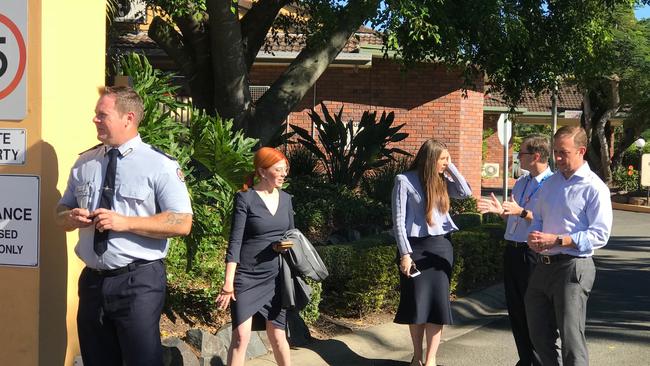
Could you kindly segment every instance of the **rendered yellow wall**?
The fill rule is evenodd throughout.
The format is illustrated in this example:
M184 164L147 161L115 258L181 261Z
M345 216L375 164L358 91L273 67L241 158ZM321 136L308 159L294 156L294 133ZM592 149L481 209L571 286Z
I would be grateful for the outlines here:
M27 161L24 167L0 166L0 174L27 174L40 176L40 259L38 268L0 267L0 365L72 365L74 357L79 351L76 329L77 281L82 265L73 252L78 236L77 232L65 234L53 223L55 206L64 190L69 171L79 152L97 143L95 131L91 120L98 95L97 88L104 84L105 22L105 0L29 0L28 31L28 115L22 122L0 121L0 128L27 128Z
M105 0L45 0L43 4L42 50L43 58L42 76L43 100L42 134L44 147L43 156L45 163L42 184L44 212L53 212L58 201L65 188L70 168L80 152L98 143L92 119L98 95L98 87L104 85L105 57ZM79 273L83 266L73 251L79 234L75 231L66 235L52 224L42 231L53 235L43 235L41 242L42 261L41 278L41 309L40 354L49 360L41 360L40 365L72 365L74 357L79 351L76 329L77 283ZM49 310L54 300L56 311Z

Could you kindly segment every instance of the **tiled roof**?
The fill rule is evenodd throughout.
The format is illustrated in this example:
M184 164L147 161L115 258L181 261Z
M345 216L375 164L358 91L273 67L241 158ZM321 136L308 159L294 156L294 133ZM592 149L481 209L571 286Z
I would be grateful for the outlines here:
M266 38L266 43L261 50L269 53L278 52L300 52L305 45L306 36L302 34L291 34L279 33L274 37L269 33ZM381 45L382 41L381 37L378 33L371 29L366 27L361 27L348 41L342 52L349 53L358 53L361 45ZM113 47L122 48L137 48L141 49L148 48L158 48L157 44L150 38L144 30L137 33L129 33L119 36L115 42Z
M581 110L582 96L575 86L567 85L563 85L558 91L558 101L557 106L559 109L570 110ZM530 112L548 112L552 109L551 93L543 93L537 97L531 92L529 92L524 94L524 100L516 107L525 108ZM501 94L497 93L485 93L484 106L497 107L508 107L507 103L505 103Z
M137 33L128 33L120 35L115 41L111 47L124 48L158 48L158 46L148 35L146 31L141 31Z

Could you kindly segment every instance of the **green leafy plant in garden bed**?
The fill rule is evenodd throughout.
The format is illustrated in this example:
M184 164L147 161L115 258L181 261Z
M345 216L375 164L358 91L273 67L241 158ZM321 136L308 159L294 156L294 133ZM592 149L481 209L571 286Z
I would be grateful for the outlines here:
M295 225L315 242L324 242L331 233L338 230L347 230L354 229L365 235L383 230L390 226L390 206L384 203L373 200L360 190L352 190L343 185L329 183L319 177L303 176L294 177L290 176L286 191L293 195L293 204L295 215Z
M325 104L321 103L323 118L313 109L309 114L317 133L318 142L307 130L295 125L290 125L298 136L298 142L312 153L321 163L329 182L345 185L352 189L356 188L364 175L367 171L381 167L393 159L394 154L410 155L405 151L394 147L387 147L391 143L396 143L406 138L409 134L397 132L405 125L392 126L394 119L394 113L382 113L378 121L376 112L365 111L356 127L352 120L344 122L342 117L343 111L343 106L337 114L331 115Z
M338 245L317 247L319 254L330 271L330 276L323 282L323 298L321 304L321 310L327 313L343 316L356 316L361 317L383 310L394 311L399 301L399 276L396 262L397 251L394 239L386 235L378 235L365 238L359 241ZM454 266L452 270L451 289L452 294L460 294L498 281L501 278L504 224L486 224L471 230L455 232L452 236L454 251Z

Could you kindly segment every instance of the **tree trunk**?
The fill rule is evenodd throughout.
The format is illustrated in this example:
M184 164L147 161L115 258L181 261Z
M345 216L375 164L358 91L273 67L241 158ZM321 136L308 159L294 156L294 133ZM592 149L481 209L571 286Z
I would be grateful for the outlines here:
M250 112L251 98L249 87L248 71L246 67L242 37L238 14L231 10L231 2L220 0L208 0L206 2L209 20L210 47L212 51L212 68L214 76L214 103L219 114L225 118L232 118L237 128L246 128L246 115Z
M214 106L212 96L214 92L211 68L209 67L210 53L203 25L195 21L190 17L175 19L175 22L183 33L179 34L174 27L156 15L153 20L149 29L148 34L176 63L188 82L194 106L213 114Z
M174 20L185 22L179 28L183 34L182 36L160 18L155 18L149 31L150 37L157 43L175 60L190 83L192 98L196 106L211 112L215 110L223 117L234 119L236 127L244 129L249 136L259 138L262 146L267 144L295 106L304 96L344 47L348 40L365 20L372 16L378 7L378 0L350 0L340 12L341 16L333 19L335 23L308 40L308 44L262 97L254 108L251 102L248 73L255 56L262 45L273 19L288 0L260 0L241 21L230 9L231 3L217 0L206 0L208 20L196 25L186 19Z
M624 128L623 139L619 143L614 152L613 156L611 160L611 169L613 169L620 165L623 153L631 146L633 142L637 139L638 133L634 128Z
M619 84L620 79L615 75L609 77L593 89L586 93L583 98L583 117L581 120L583 127L587 133L588 140L587 159L591 168L608 184L612 182L611 164L609 146L606 131L606 126L618 111L620 107Z
M258 100L255 112L250 116L253 122L248 124L252 127L248 131L249 135L260 139L262 145L267 144L276 131L284 122L294 106L299 103L307 92L341 51L349 39L363 22L368 18L377 7L377 1L364 1L358 0L349 2L341 12L341 16L332 31L326 34L321 34L311 38L321 40L317 42L310 42L300 53L279 78L273 83L268 91Z

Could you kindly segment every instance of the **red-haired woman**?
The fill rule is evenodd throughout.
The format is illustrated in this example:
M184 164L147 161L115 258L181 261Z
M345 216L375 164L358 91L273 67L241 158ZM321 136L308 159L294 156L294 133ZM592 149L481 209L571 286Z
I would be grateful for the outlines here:
M449 297L449 287L453 262L453 251L448 234L458 229L449 215L450 197L463 198L471 195L471 191L464 178L451 162L449 153L445 145L431 138L423 144L409 170L396 177L392 195L393 225L399 252L400 286L400 302L394 322L409 325L414 351L412 366L422 366L422 348L423 338L426 332L427 349L424 366L436 366L436 355L444 323L451 324L452 318Z
M255 174L260 181L249 189L253 181L252 176L235 198L231 232L227 251L225 281L217 302L219 308L224 309L231 305L232 326L232 339L228 354L227 366L243 365L252 330L261 330L266 329L277 364L283 366L290 366L289 347L285 334L286 324L286 310L282 309L279 282L279 249L276 245L287 230L294 228L292 203L290 195L280 190L288 171L288 161L284 154L276 149L265 147L256 152L254 158Z

